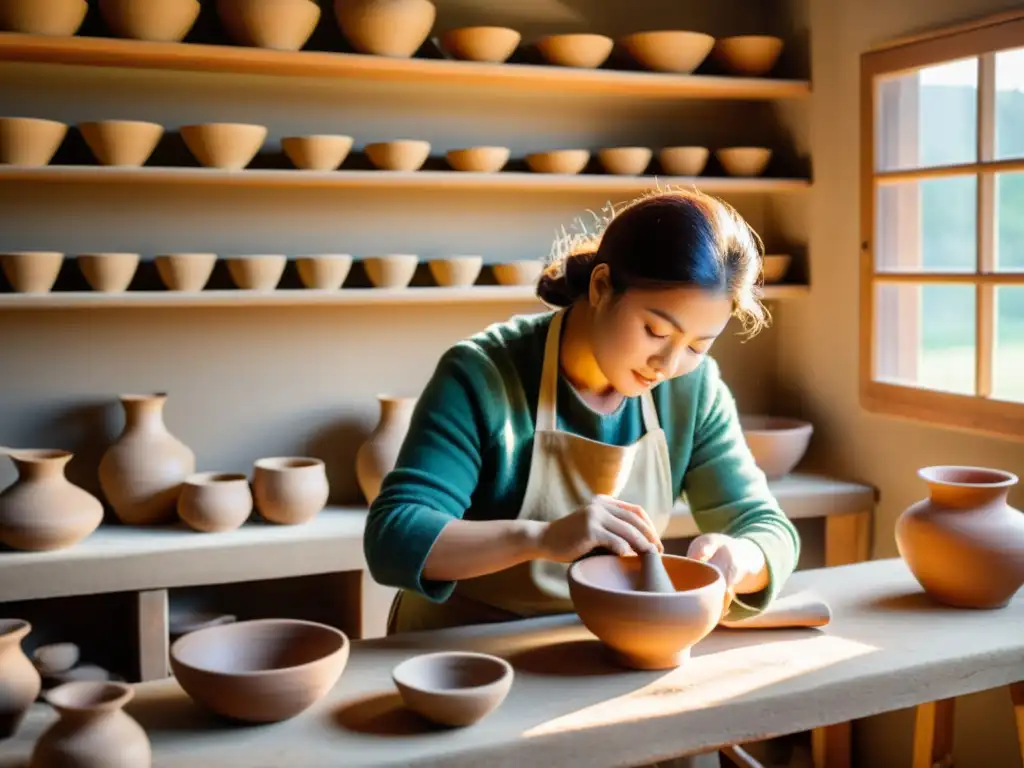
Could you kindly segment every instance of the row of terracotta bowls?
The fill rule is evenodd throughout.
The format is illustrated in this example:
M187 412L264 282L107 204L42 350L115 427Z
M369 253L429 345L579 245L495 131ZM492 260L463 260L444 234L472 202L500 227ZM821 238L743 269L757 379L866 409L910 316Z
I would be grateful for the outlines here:
M776 63L784 45L780 38L764 35L738 35L717 39L701 32L681 30L657 30L627 34L617 41L638 63L650 71L691 73L711 54L727 71L748 76L766 75ZM336 22L355 50L367 54L401 58L412 57L434 30L437 12L431 0L334 0ZM303 48L321 19L321 8L315 0L216 0L216 9L224 30L235 43L262 48L293 51ZM199 17L199 0L98 0L99 11L110 30L119 37L160 42L181 42ZM0 30L47 35L68 36L76 34L84 21L88 7L86 0L7 0L0 8ZM438 35L443 51L456 59L497 63L505 62L521 43L521 33L509 27L475 26L452 29ZM544 36L535 43L543 58L552 65L588 68L600 67L611 55L616 41L607 36L587 32Z
M66 256L61 252L23 251L0 253L0 267L14 290L19 293L47 293L52 289ZM140 261L140 253L107 253L78 254L76 261L79 269L93 290L106 293L119 293L126 290L134 277ZM187 292L202 291L210 278L218 257L211 253L175 253L158 255L154 260L161 279L169 290ZM229 257L225 259L232 280L239 289L254 291L272 291L278 286L287 264L288 257L279 253ZM351 269L353 258L350 254L316 254L296 258L296 267L301 281L308 289L333 290L340 289ZM404 288L410 283L420 262L419 256L411 254L391 254L361 259L371 283L378 288ZM483 258L477 254L428 260L428 267L438 285L448 287L472 286L483 268ZM536 283L544 266L540 260L522 260L490 265L497 282L502 285L527 285Z

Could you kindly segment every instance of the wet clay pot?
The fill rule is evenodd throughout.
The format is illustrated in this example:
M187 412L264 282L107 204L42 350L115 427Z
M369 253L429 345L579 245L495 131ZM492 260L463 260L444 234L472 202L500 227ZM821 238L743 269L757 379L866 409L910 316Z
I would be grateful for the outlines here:
M163 420L163 409L168 395L159 393L151 395L124 395L120 397L126 420L124 431L104 455L99 466L100 485L118 518L125 524L140 525L167 523L174 520L182 481L195 471L195 455L190 449L168 431Z
M356 470L357 482L368 503L372 503L380 491L382 480L395 466L399 452L409 427L417 398L411 397L396 397L381 395L377 397L380 405L380 417L378 423L367 439L358 449L356 459Z
M897 520L895 534L899 553L925 591L937 601L954 607L988 609L1004 607L1024 583L1024 514L1007 504L1008 493L1018 482L1017 476L1002 470L962 466L934 466L921 469L918 474L928 484L929 496L906 509Z
M0 493L0 541L13 548L23 550L54 550L72 546L92 533L102 523L103 511L101 502L91 494L67 480L64 471L73 454L60 450L19 450L8 453L18 471L18 480Z
M64 684L47 692L46 699L61 716L39 739L33 752L29 768L147 768L153 764L150 742L143 728L122 709L133 696L133 688L127 684L114 682L79 681Z
M31 631L31 626L27 621L12 619L0 619L0 739L5 739L14 735L28 710L39 694L41 687L40 674L21 648L21 643Z

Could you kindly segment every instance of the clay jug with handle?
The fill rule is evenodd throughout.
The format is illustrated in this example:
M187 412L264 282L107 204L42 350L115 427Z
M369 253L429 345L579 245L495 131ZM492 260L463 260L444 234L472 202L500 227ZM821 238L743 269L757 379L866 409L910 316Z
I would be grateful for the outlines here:
M35 667L22 650L21 643L31 631L31 625L27 621L12 619L1 619L0 624L0 740L13 736L18 729L28 710L39 694L41 687L41 678Z
M356 472L358 484L368 503L372 503L380 491L382 480L395 466L399 452L409 427L413 411L418 398L412 397L398 397L379 395L380 417L377 425L368 438L359 448L356 458Z

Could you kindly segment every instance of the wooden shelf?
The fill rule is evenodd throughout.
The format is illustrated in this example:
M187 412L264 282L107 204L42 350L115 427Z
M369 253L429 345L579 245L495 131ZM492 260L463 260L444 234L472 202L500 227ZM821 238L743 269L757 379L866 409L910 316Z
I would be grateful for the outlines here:
M92 37L51 37L6 33L0 35L0 61L272 76L381 81L506 88L535 92L611 95L631 98L767 100L807 98L811 90L808 81L722 76L684 75L599 69L595 70L524 64L494 64L435 59L402 59L359 54L309 51L289 52L224 45L150 42Z
M619 176L593 173L574 175L521 172L478 173L450 171L418 171L414 172L363 170L325 172L287 169L226 171L217 169L182 167L154 167L132 168L81 165L33 167L0 166L0 182L68 183L91 184L172 185L267 188L318 188L351 189L378 188L448 190L487 190L622 193L635 194L657 187L694 186L711 194L792 192L808 189L811 182L805 179L750 177Z

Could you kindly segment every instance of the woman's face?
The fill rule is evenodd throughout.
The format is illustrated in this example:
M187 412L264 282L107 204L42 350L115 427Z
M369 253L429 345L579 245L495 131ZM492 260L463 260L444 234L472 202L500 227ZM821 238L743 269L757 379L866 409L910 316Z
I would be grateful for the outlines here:
M693 371L729 322L733 308L732 300L725 294L696 288L632 289L617 295L613 294L607 265L599 265L594 271L591 282L590 301L592 318L590 342L595 361L613 389L626 397L634 397L661 382Z

